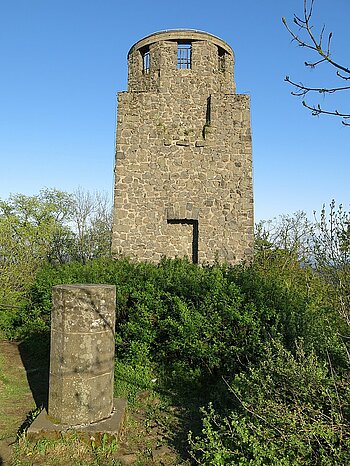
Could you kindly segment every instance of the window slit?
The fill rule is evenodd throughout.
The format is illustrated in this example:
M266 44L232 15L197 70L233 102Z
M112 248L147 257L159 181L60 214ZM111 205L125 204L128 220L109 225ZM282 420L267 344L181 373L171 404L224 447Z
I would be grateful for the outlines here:
M225 59L226 53L224 49L220 47L218 47L218 67L219 71L224 72L225 70Z
M211 121L211 94L207 99L206 116L206 125L210 125Z
M148 47L141 51L142 59L142 70L144 74L145 74L149 73L150 69L150 52Z

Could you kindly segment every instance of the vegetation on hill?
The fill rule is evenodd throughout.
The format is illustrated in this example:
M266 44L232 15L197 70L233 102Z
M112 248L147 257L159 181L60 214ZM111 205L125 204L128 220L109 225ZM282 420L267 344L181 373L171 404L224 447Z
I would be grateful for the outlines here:
M164 260L158 264L132 262L126 258L115 260L100 251L95 257L75 257L71 248L64 261L47 253L56 237L50 233L56 226L51 210L44 223L37 222L45 232L44 239L37 228L36 233L41 242L25 239L24 244L36 251L34 244L38 244L37 262L31 264L30 273L20 285L12 285L9 273L2 300L16 307L4 306L0 314L1 331L9 338L25 339L38 334L47 334L50 326L51 290L53 285L63 283L102 283L115 284L117 288L116 363L116 390L123 390L133 400L140 390L153 390L170 404L182 407L187 420L179 430L187 430L187 455L194 464L208 465L325 465L350 463L349 306L349 215L332 203L328 212L324 209L314 222L309 222L303 213L283 217L274 223L262 222L257 227L254 263L234 266L223 264L197 266L184 259ZM10 240L3 234L0 240L2 269L8 271L23 258L19 254L9 262L5 252ZM0 228L8 227L9 215L0 212ZM22 231L17 225L14 230L18 235ZM69 228L61 223L58 228Z

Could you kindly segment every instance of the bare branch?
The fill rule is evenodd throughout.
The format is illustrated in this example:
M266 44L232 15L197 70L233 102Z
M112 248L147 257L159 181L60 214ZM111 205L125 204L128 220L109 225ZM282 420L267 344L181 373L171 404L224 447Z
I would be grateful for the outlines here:
M337 73L337 77L338 77L345 80L350 80L350 76L346 76L342 75L338 70Z
M315 68L322 63L326 63L336 69L336 77L345 80L350 80L350 68L341 64L332 58L331 53L331 44L333 33L329 33L327 39L327 45L324 49L323 43L325 31L325 26L322 27L318 37L314 34L311 22L315 0L304 0L303 19L294 14L293 22L299 27L300 33L295 33L289 26L285 18L282 18L282 22L293 39L291 40L296 42L298 46L309 49L321 57L321 58L313 62L305 61L304 64L306 67ZM294 86L296 90L290 94L297 96L304 96L309 93L331 94L340 91L346 91L350 90L350 86L318 87L304 85L291 80L287 75L285 81ZM350 118L349 114L336 111L325 110L319 106L311 106L303 102L303 105L311 111L313 116L323 114L337 116L343 119L343 125L350 126L344 119Z
M304 0L304 17L308 19L306 20L309 21L312 15L313 11L314 0L311 0L311 3L308 15L307 12L307 0Z
M330 32L328 38L327 53L328 57L330 54L330 49L332 36L332 32Z
M314 68L319 64L326 61L324 58L320 59L319 61L315 62L307 62L305 61L304 63L306 67L309 67Z
M297 42L299 46L308 48L312 50L317 51L316 47L304 41L290 29L287 22L285 18L283 16L282 21L283 23L290 34L292 36L293 40ZM295 16L294 21L300 28L305 29L305 26L298 22L296 21L302 21L298 18L296 17Z
M325 25L323 25L323 26L320 33L319 46L321 47L323 40L323 36L325 28Z
M342 122L342 124L346 126L350 126L350 123L348 123L344 120L349 119L350 119L350 114L343 113L336 110L333 111L325 110L318 104L316 108L316 106L312 106L303 101L302 103L304 107L305 107L310 110L311 110L311 114L314 116L318 116L321 114L336 116L344 119Z
M298 93L293 93L292 91L292 95L296 95L301 96L305 95L309 92L317 92L322 94L331 93L344 90L350 90L350 86L349 86L330 88L315 87L305 86L301 83L297 83L293 81L288 77L290 76L286 76L285 81L291 84L301 91L303 92Z

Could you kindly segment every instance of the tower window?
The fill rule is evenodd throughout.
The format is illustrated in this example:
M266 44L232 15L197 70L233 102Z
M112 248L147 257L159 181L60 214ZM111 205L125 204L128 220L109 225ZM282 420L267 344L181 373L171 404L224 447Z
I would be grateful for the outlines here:
M143 68L143 73L149 73L150 69L150 52L148 48L141 51Z
M218 47L218 67L219 71L224 72L225 70L225 57L226 53L224 49L220 47Z
M178 43L177 56L177 68L180 69L191 69L191 43Z

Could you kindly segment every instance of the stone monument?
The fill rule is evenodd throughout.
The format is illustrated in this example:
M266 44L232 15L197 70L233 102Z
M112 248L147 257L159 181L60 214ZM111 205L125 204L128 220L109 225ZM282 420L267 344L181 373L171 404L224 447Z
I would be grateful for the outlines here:
M59 285L53 287L52 298L51 335L49 392L48 415L58 423L72 426L97 422L111 416L113 407L113 396L115 335L115 311L116 293L115 286L109 285Z
M73 431L89 439L93 437L98 442L104 434L114 437L118 436L123 420L126 401L113 398L115 338L116 292L115 286L82 284L83 285L58 285L53 287L52 297L50 365L48 413L43 410L28 430L28 438L32 440L42 437L54 437L65 432Z
M158 261L163 257L188 256L193 262L212 263L218 260L234 263L251 256L253 248L253 216L252 153L249 96L235 93L234 72L234 55L230 46L219 38L205 32L178 29L162 31L145 37L131 47L128 56L128 91L118 93L114 210L112 248L113 252L142 260Z

